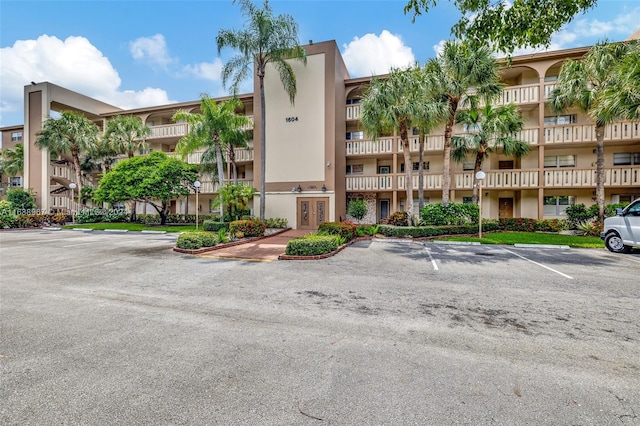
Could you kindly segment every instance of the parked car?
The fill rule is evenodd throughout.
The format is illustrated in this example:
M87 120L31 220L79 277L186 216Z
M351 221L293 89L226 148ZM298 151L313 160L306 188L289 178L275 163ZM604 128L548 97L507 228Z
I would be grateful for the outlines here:
M633 246L640 247L640 199L633 202L623 209L618 209L617 216L606 218L604 222L604 231L599 235L603 239L608 250L618 253L625 253L630 251Z

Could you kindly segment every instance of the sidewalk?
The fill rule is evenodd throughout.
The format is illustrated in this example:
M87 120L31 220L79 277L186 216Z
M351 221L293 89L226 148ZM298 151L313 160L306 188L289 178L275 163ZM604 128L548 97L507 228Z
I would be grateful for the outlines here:
M270 261L277 260L280 255L285 253L286 245L290 239L303 236L313 232L309 230L294 230L292 229L280 234L268 237L262 239L231 247L212 251L197 255L198 257L261 261Z

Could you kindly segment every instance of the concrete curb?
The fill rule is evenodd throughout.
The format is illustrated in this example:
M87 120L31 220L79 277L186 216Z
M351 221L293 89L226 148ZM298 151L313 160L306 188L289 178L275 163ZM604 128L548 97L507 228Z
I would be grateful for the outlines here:
M473 242L453 241L433 241L434 244L447 245L455 245L474 246L478 246L482 244L479 242Z
M75 231L88 232L92 232L95 230L88 228L73 228L70 230Z
M126 229L125 229L105 229L104 232L119 233L126 233L130 231Z
M555 245L535 244L514 244L514 247L521 248L539 248L560 249L570 249L570 247L569 246L561 245Z
M182 249L174 246L172 250L179 253L188 254L200 254L210 252L244 244L249 243L267 238L281 234L291 229L292 228L286 228L266 236L250 238L248 239L230 242L211 247L205 247L198 249Z
M141 233L154 234L165 234L168 232L166 231L162 231L146 230L142 230Z

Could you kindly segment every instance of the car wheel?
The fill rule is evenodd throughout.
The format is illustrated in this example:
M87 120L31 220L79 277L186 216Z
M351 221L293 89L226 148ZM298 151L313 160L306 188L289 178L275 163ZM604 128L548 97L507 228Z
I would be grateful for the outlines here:
M614 233L609 233L605 238L605 244L606 248L612 252L619 253L626 253L630 251L630 247L625 245L624 245L623 241L621 237Z

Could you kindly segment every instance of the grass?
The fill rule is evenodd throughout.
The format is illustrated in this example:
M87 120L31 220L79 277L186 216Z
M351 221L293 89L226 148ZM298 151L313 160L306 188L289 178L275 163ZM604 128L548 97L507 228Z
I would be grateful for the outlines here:
M126 230L134 232L139 232L143 230L163 231L170 232L180 232L195 231L195 225L180 225L170 226L148 225L137 223L92 223L90 224L82 224L66 225L62 227L68 229L77 228L99 230L111 229Z
M458 236L454 237L445 237L440 240L453 241L478 242L485 244L534 244L557 245L563 245L575 248L604 248L604 242L598 237L590 237L542 233L528 232L498 232L494 233L483 234L483 238Z

